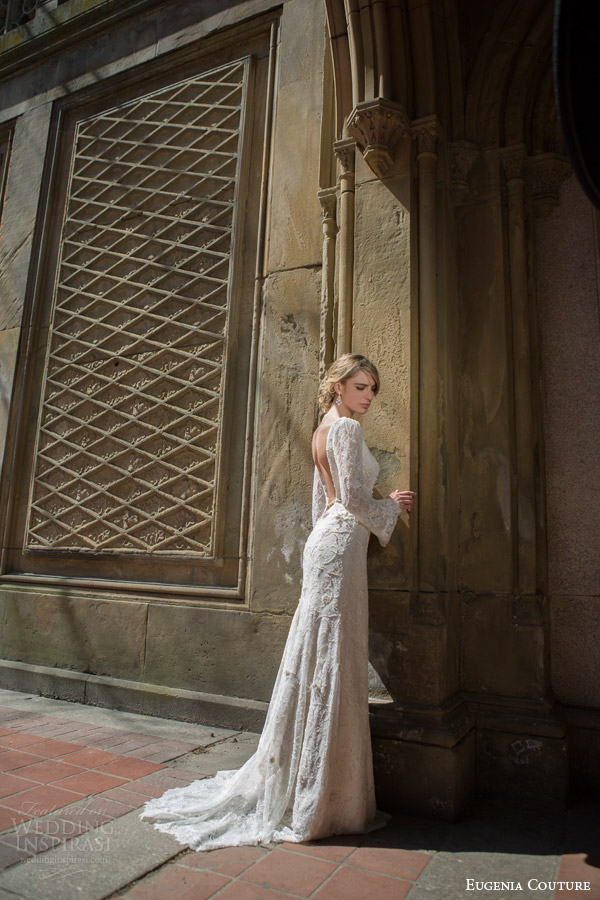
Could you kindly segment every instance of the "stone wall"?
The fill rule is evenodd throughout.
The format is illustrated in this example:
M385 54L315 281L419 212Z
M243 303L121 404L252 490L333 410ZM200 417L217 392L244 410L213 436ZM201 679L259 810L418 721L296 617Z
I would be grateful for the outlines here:
M496 3L492 22L476 1L446 5L447 29L434 2L371 3L349 39L343 0L173 2L64 0L54 18L39 13L29 33L20 28L1 39L0 186L5 185L0 232L0 450L3 454L0 684L59 696L233 726L260 728L299 591L303 545L310 527L311 433L317 421L317 380L333 357L350 348L376 360L383 388L363 427L381 467L378 492L411 487L419 496L412 516L403 515L388 547L369 549L371 676L379 702L371 707L377 780L382 797L399 806L453 818L475 790L515 803L561 804L570 778L594 782L598 735L598 566L593 487L597 484L598 220L570 175L555 117L550 56L552 3Z
M268 2L159 5L145 2L115 16L92 3L89 17L76 0L68 0L54 21L40 18L28 39L17 29L4 56L2 130L9 155L1 232L0 418L3 461L2 682L73 698L260 728L299 590L301 549L310 524L310 444L318 376L321 245L318 197L323 90L324 12L319 2L290 2L271 12ZM16 51L35 60L26 72L11 65ZM35 59L35 39L46 52Z
M596 762L600 749L600 726L592 711L600 707L600 661L597 650L600 637L600 543L598 539L597 500L600 493L600 474L597 451L600 441L600 319L598 216L573 177L562 186L559 205L549 216L536 222L536 248L543 376L545 459L548 536L548 591L551 615L552 686L558 698L565 704L570 725L570 746L574 772L599 784Z

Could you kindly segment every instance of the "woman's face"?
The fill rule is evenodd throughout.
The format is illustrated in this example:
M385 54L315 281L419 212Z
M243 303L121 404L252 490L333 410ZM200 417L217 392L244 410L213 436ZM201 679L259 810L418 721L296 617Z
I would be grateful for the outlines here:
M366 413L376 393L376 383L373 377L366 370L359 370L355 375L349 378L343 383L337 383L334 388L341 393L342 404L337 408L341 413L347 415Z

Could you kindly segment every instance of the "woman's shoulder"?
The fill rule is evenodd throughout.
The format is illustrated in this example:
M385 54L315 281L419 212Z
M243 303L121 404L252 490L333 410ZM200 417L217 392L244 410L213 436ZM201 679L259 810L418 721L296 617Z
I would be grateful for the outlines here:
M331 436L332 441L336 441L336 435L340 437L344 436L355 440L363 436L361 425L358 421L350 417L345 416L341 416L331 424L328 437Z

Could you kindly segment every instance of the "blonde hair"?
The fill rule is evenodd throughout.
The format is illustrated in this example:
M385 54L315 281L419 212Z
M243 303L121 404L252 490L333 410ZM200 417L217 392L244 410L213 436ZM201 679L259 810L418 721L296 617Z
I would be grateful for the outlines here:
M380 384L379 374L375 365L362 355L354 353L346 353L331 364L320 386L318 402L324 413L330 408L336 397L334 385L338 383L344 383L362 369L367 372L373 377L375 383L375 393L379 392Z

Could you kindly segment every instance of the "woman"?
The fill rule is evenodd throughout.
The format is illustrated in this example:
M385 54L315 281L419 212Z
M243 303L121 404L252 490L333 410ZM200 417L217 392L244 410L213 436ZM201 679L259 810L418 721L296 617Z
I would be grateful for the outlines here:
M379 389L379 377L375 366L360 354L346 354L332 364L321 387L319 402L325 414L311 441L315 466L313 488L313 529L304 547L302 593L290 629L257 752L238 770L219 772L215 777L170 790L147 803L141 816L153 818L157 829L198 850L229 846L283 841L300 842L340 834L363 833L385 824L386 817L376 813L368 713L368 620L366 556L370 531L376 534L383 546L387 545L401 509L412 509L414 493L395 490L385 499L372 499L372 490L380 467L366 446L359 423L352 416L365 414Z

